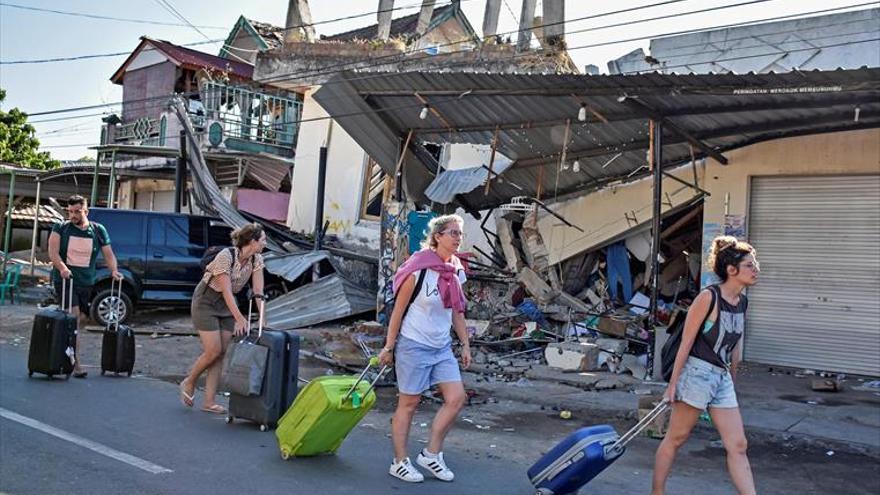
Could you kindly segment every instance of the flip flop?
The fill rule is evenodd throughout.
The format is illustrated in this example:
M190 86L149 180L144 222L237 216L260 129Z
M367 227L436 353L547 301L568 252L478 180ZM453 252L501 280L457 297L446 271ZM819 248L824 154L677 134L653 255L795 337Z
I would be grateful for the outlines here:
M188 394L185 390L184 386L184 382L181 382L180 387L181 398L181 402L187 407L193 407L194 401L194 394L192 395Z
M76 378L86 378L88 374L88 372L84 371L80 371L78 372L74 372L72 375Z
M215 404L211 406L206 408L206 407L201 408L202 412L207 412L215 414L226 414L227 410L222 406L218 404Z

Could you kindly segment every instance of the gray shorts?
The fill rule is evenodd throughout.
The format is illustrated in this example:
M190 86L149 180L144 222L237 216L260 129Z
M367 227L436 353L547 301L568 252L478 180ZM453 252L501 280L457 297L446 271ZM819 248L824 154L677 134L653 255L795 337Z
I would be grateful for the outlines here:
M724 368L722 368L690 355L682 370L676 388L676 400L680 400L697 409L716 408L738 408L738 403L731 374Z
M438 383L458 382L462 381L458 363L452 351L451 344L439 349L428 346L400 335L396 344L395 355L395 367L399 392L408 395L418 395Z
M222 293L215 291L203 281L199 283L194 292L191 304L191 312L194 328L198 331L219 331L221 330L231 332L234 330L235 320L224 301Z

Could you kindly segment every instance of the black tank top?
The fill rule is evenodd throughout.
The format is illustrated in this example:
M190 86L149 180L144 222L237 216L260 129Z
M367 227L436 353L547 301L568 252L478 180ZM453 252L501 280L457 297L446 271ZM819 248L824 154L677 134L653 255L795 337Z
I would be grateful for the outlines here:
M735 306L730 304L721 296L721 292L717 284L707 287L714 293L716 304L719 309L716 320L710 323L715 311L713 307L705 325L699 330L699 334L691 350L691 355L720 367L728 367L732 361L734 348L742 337L744 328L744 319L748 301L745 295L741 293L739 303Z

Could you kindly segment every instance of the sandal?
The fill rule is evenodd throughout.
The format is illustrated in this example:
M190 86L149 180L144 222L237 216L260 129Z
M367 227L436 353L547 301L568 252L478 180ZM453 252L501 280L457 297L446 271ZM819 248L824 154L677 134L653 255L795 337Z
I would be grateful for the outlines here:
M222 406L218 404L215 404L209 407L203 407L200 409L204 412L207 412L215 414L226 414L227 410Z
M194 394L188 394L185 389L185 385L183 381L180 384L181 403L187 407L193 407L194 401Z
M86 371L78 371L72 373L73 377L78 378L86 378L88 374L88 372Z

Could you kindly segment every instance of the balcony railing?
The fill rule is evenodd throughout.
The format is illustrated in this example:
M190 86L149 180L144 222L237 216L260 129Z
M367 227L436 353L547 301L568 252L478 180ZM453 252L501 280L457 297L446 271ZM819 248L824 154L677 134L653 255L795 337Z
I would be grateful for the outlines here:
M211 145L216 145L216 133L222 129L222 138L229 148L232 143L263 145L269 149L274 148L291 152L295 148L302 108L302 103L294 98L264 93L245 88L210 82L204 85L201 92ZM220 125L219 130L214 123Z
M167 123L166 117L160 118L141 118L131 122L120 125L116 130L115 135L115 142L125 144L135 144L147 146L164 146Z

